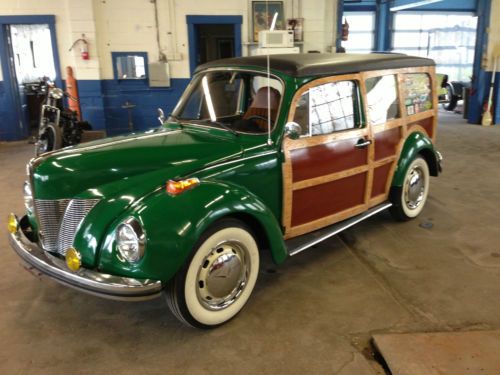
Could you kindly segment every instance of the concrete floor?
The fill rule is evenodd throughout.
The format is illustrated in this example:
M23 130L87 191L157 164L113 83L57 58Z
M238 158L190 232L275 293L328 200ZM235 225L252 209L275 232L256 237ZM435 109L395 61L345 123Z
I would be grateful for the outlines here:
M75 292L47 279L40 281L19 267L19 260L9 247L6 234L0 235L0 263L3 267L0 289L0 374L47 373L53 374L110 372L127 374L186 373L274 373L355 374L384 373L370 358L369 339L375 333L486 330L500 329L500 232L498 228L500 192L500 126L490 128L468 125L457 115L441 114L437 144L444 156L444 175L431 181L430 197L422 216L412 222L396 223L385 212L276 267L270 262L264 264L253 298L239 316L227 325L213 331L202 331L186 328L172 317L162 299L141 303L128 303L103 300ZM0 226L5 229L5 216L10 211L21 213L23 209L21 188L25 172L24 165L32 153L33 146L23 143L0 144Z

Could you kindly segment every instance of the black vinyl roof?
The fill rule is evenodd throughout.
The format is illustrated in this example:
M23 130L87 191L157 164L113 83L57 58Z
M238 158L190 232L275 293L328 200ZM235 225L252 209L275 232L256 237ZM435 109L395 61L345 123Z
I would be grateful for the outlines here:
M365 54L325 53L311 53L307 54L290 54L270 55L270 64L271 70L277 71L295 77L318 76L354 73L365 71L411 67L434 66L435 62L431 59L405 55L401 54L385 54L381 53ZM268 59L264 56L252 56L224 59L212 61L199 66L195 72L210 68L231 67L266 68Z

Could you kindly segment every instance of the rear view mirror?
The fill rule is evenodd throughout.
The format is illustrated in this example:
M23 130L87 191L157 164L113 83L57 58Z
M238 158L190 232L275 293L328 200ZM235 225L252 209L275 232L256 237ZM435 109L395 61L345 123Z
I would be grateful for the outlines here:
M294 122L288 122L285 126L285 136L293 140L299 138L301 134L302 129L300 125L298 123Z
M165 121L165 116L163 110L160 108L158 108L157 110L158 118L159 122L160 120L160 122L162 126Z

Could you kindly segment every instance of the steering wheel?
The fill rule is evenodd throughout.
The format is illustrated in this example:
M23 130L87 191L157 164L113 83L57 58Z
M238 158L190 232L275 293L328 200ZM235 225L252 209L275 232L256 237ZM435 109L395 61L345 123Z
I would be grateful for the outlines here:
M268 118L263 116L257 115L252 115L248 117L244 120L261 120L266 122L267 125L268 119ZM274 121L272 120L270 120L270 125L272 126L274 125Z

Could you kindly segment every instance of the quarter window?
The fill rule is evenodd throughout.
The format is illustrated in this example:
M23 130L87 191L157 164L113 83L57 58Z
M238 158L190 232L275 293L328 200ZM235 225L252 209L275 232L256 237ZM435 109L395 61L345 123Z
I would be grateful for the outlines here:
M297 103L294 119L302 128L302 135L322 135L344 130L360 127L361 122L358 85L353 81L341 81L323 84L312 88L302 95Z
M398 118L400 117L398 96L397 91L397 81L395 75L385 75L387 76L374 77L366 80L367 101L369 121L371 125L383 124L389 120Z
M429 75L424 73L412 73L410 74L404 74L404 81L405 104L407 115L411 115L432 109L432 98L431 81Z

